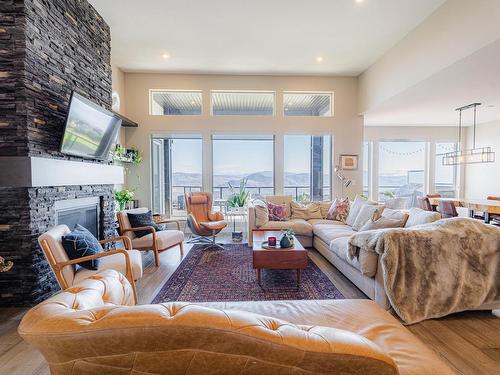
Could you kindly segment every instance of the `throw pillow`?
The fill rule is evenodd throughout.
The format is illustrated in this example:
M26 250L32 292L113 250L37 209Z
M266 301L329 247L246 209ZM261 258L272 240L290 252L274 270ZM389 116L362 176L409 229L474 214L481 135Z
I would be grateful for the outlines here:
M382 213L382 217L389 219L398 220L403 222L403 226L405 225L407 220L409 216L408 213L400 210L391 209L386 207Z
M374 230L388 228L400 228L404 226L404 224L403 220L391 219L382 216L376 220L371 219L361 227L360 231ZM405 219L404 219L405 222L407 220Z
M260 200L254 200L253 203L254 208L255 212L255 225L258 229L259 228L265 225L269 222L269 211L265 202Z
M361 207L367 204L372 205L376 205L377 203L376 202L368 201L361 197L357 195L354 200L350 207L349 213L347 218L346 220L346 224L352 227L361 209Z
M306 205L298 202L292 201L291 204L291 219L301 219L305 220L316 219L322 219L321 211L320 206L317 202L312 202Z
M92 235L92 233L82 226L77 224L73 231L61 237L63 247L71 260L83 257L98 254L104 250L98 240ZM99 265L99 259L94 259L77 264L80 266L90 270L97 270Z
M365 204L361 208L352 227L353 230L358 231L371 219L376 220L381 217L382 209L380 206L374 205Z
M286 203L281 205L272 203L268 201L267 203L267 207L269 212L269 221L286 221L288 216L287 207Z
M321 214L323 219L326 219L328 215L328 213L331 207L333 202L329 201L321 201L323 202L318 202L320 206L320 208Z
M127 213L128 218L130 222L132 228L142 227L147 226L152 226L156 231L160 231L163 229L153 221L152 211L147 211L149 212L139 214ZM152 232L145 230L143 231L138 231L134 233L136 237L142 237L147 235Z
M332 203L330 208L327 214L326 218L330 220L334 220L339 221L345 223L348 215L349 213L349 198L345 198L344 200L337 199Z
M439 212L429 211L424 210L416 207L410 208L408 220L405 225L406 228L411 227L418 225L430 223L441 219L441 215Z

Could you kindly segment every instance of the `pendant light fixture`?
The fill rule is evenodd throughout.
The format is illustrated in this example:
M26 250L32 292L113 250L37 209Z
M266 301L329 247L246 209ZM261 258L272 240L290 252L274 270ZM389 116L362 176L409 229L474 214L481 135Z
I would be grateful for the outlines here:
M486 147L476 148L476 108L482 104L480 103L473 103L456 109L459 113L458 142L458 149L455 151L443 154L442 163L444 166L448 166L464 164L485 163L495 162L495 152L491 151L491 147ZM472 148L462 150L462 143L461 139L462 127L462 111L473 108L473 137Z

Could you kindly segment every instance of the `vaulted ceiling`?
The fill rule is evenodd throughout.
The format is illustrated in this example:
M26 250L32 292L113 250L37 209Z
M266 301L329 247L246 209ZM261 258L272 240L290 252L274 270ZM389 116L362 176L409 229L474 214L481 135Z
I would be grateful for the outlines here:
M114 64L127 71L187 72L200 73L357 75L366 69L442 4L444 0L318 0L307 1L285 0L226 0L204 1L152 0L89 0L110 26L112 34L112 55Z

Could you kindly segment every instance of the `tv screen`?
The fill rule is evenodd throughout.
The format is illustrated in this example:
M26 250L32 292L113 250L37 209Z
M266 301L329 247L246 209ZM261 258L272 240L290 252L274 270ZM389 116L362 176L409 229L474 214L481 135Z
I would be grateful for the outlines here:
M65 154L92 159L108 160L110 149L116 142L117 135L121 125L122 120L111 112L107 110L78 94L73 92L71 98L68 112L60 151Z

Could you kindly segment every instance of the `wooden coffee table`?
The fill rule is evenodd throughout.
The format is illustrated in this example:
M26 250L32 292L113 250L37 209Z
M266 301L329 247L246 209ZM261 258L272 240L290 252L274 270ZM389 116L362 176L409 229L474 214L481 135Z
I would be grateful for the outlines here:
M297 272L297 286L300 286L301 270L307 268L308 258L308 253L296 238L294 238L294 247L283 249L264 249L262 246L262 242L267 241L268 237L276 237L278 244L282 235L280 231L274 231L258 230L252 230L253 242L253 268L256 269L258 282L261 286L261 269L295 269Z

